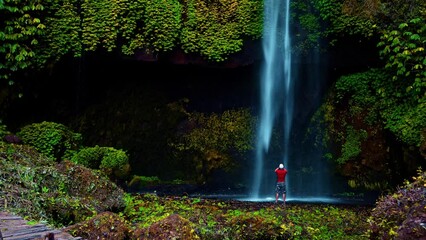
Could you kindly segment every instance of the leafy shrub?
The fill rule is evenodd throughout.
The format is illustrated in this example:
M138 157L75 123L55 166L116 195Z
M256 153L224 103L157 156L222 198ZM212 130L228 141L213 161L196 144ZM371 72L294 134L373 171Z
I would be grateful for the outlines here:
M419 171L418 177L412 177L415 181L411 183L407 181L405 182L403 187L399 188L395 193L383 196L379 199L368 220L370 224L368 232L370 239L419 239L426 236L426 229L421 225L424 223L426 214L426 172Z
M78 222L92 216L97 213L107 211L118 211L124 208L123 194L123 190L97 171L94 171L66 160L62 161L58 164L52 161L33 148L27 145L9 144L4 142L0 142L0 192L1 198L5 200L5 204L0 204L0 211L9 211L32 219L48 221L51 225L62 226Z
M423 98L424 96L426 77L426 58L424 52L424 43L426 39L426 27L422 18L418 17L402 23L396 28L389 28L385 30L381 36L381 42L379 42L380 52L386 62L385 68L389 69L393 73L392 80L395 81L400 81L409 82L409 86L405 90L411 93L414 97Z
M80 164L86 167L94 169L99 169L104 153L104 149L98 146L94 146L96 147L87 147L83 148L79 151L73 156L72 156L70 160L75 163Z
M38 151L47 157L52 160L57 160L61 159L64 155L66 151L71 150L76 150L81 146L82 138L81 134L72 132L69 128L62 124L53 122L47 122L45 121L40 123L34 123L23 127L20 132L17 133L18 137L20 137L24 144L27 144L32 146Z
M104 147L104 154L100 165L100 169L108 173L112 173L114 171L125 170L126 167L127 169L128 161L128 157L126 153L122 150L118 150L112 147Z
M318 142L322 141L327 150L331 152L328 156L338 164L339 170L342 174L353 179L348 182L351 187L362 187L370 190L375 189L382 190L388 188L392 182L399 181L394 177L401 179L415 174L415 168L407 169L403 173L394 171L397 168L389 167L403 160L393 160L394 156L388 150L389 144L395 140L415 150L422 145L422 132L426 127L426 98L416 99L409 90L410 82L393 80L389 72L383 69L371 69L367 71L342 76L338 79L320 110L323 118L318 120L317 128L322 132L321 126L326 131L320 135L316 136ZM401 151L408 152L402 146ZM416 159L420 164L423 159Z
M121 177L129 172L129 168L128 157L126 153L122 150L118 150L112 147L100 147L96 145L95 147L88 147L82 149L71 158L71 161L85 166L94 169L99 169L108 175L116 177Z

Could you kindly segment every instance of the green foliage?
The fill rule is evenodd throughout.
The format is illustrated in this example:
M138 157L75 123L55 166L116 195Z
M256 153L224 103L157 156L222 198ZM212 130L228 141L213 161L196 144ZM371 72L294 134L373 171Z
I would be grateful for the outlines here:
M202 113L192 113L189 117L187 125L187 132L183 136L171 145L179 152L187 152L193 159L196 171L195 173L199 176L201 181L208 177L211 172L216 169L229 169L233 164L233 158L247 151L252 149L252 140L254 120L250 113L247 109L241 109L237 110L229 110L219 114L213 113L209 115Z
M71 158L71 161L93 169L99 169L108 175L112 175L116 171L128 172L128 157L125 151L116 149L112 147L100 147L96 145L95 147L87 147L82 149Z
M180 34L182 7L178 1L174 0L161 1L147 0L139 0L137 1L124 1L120 2L119 24L120 28L120 32L125 41L122 47L123 54L131 55L138 51L144 50L148 53L156 53L168 51L172 49L176 46Z
M413 95L405 90L409 83L400 81L396 82L389 80L389 76L387 72L375 69L372 69L366 72L353 74L347 76L343 76L335 83L335 95L334 100L337 104L342 103L348 103L351 112L367 111L368 114L365 120L369 125L378 124L383 121L385 128L389 129L399 139L405 143L410 145L419 146L421 142L421 131L426 128L426 124L424 120L426 116L426 101L425 97L419 99L417 95Z
M385 189L389 187L389 183L392 179L393 172L389 168L389 159L384 132L387 127L392 133L406 144L415 145L421 143L421 129L425 129L424 116L421 110L421 105L415 104L415 101L406 101L406 96L389 80L389 76L384 70L370 69L369 71L342 76L338 79L328 97L315 117L319 123L318 131L324 128L325 132L318 134L318 142L322 142L327 148L329 159L337 163L342 175L349 177L348 183L352 187L368 189Z
M300 22L301 26L305 28L309 33L307 37L307 42L313 44L317 45L319 44L321 27L317 16L313 14L307 14L300 17Z
M101 50L105 50L109 52L119 49L126 55L133 55L141 52L153 55L181 48L184 52L198 54L206 59L217 62L226 60L230 54L240 51L243 45L243 39L247 37L259 38L262 31L262 1L256 0L232 0L211 2L197 1L192 0L181 2L174 0L159 1L149 0L132 0L109 1L104 0L88 1L65 0L61 1L48 0L42 3L38 0L24 1L4 0L0 7L0 40L2 44L0 48L0 79L5 79L9 85L13 85L18 70L40 69L55 63L65 56L81 57L87 52Z
M347 209L343 209L333 206L321 206L311 211L307 211L304 208L296 206L288 211L286 217L290 220L281 225L283 230L291 232L295 239L365 239L365 234L362 233L367 226L364 219L356 224L347 224L345 223L357 221L365 212L360 211L358 212Z
M44 4L37 0L25 1L17 0L3 0L0 5L0 78L9 81L9 84L13 84L13 80L10 78L12 73L27 68L32 65L33 58L35 57L35 50L39 45L39 38L44 32L45 26L40 19L40 15L44 8Z
M237 238L246 239L280 239L283 234L282 230L278 223L283 221L283 218L280 216L276 216L272 215L266 210L253 211L229 210L224 215L226 218L226 223L231 226L234 226L232 231L227 235L231 239L239 239Z
M349 1L329 0L314 0L314 6L318 9L320 18L323 22L327 23L327 28L324 32L324 36L330 37L330 44L333 45L337 39L343 35L356 35L368 38L374 35L374 23L371 19L371 15L370 11L374 11L363 6L362 4L353 6L346 6Z
M198 199L171 197L161 198L152 194L138 194L132 195L126 194L126 208L123 215L129 222L133 222L141 228L149 226L173 214L177 214L185 219L189 220L194 224L201 239L322 239L366 239L365 232L368 226L365 220L369 213L368 208L346 209L338 206L320 205L289 205L284 208L266 204L258 207L256 203L243 204L236 208L236 201Z
M372 106L377 99L374 92L376 91L374 82L379 78L383 79L382 73L374 69L369 71L342 76L339 78L334 87L336 92L335 101L336 103L340 103L343 101L348 101L351 106L357 105L360 106Z
M105 147L104 154L100 166L99 166L101 170L112 171L110 170L121 169L128 164L128 157L125 151L121 150L118 150L112 147Z
M199 0L188 0L184 2L185 14L185 20L182 24L182 29L180 41L182 48L186 53L198 53L210 60L219 62L225 60L229 54L237 52L241 50L243 43L243 36L260 37L262 29L262 2L253 0L235 0L213 1L208 2Z
M415 99L419 99L426 98L426 56L425 52L426 32L426 26L424 23L424 19L418 17L407 22L401 23L397 29L390 28L383 30L378 46L381 50L380 53L386 62L386 68L392 72L392 81L400 81L409 82L406 87L406 91L411 93Z
M426 122L423 120L426 119L426 98L424 98L417 104L403 103L392 107L383 111L383 115L386 120L386 123L385 127L395 134L398 139L407 144L413 146L419 147L422 141L421 135L426 127Z
M186 113L184 107L187 100L168 103L164 99L162 94L149 88L142 87L123 92L115 92L114 98L109 98L105 105L95 105L87 109L78 119L74 119L74 128L85 135L85 145L90 146L98 145L103 146L113 146L119 149L125 149L129 157L129 162L132 166L132 174L141 175L156 175L165 180L168 180L176 178L175 174L180 170L189 168L177 160L170 154L173 149L167 143L175 137L178 126L186 117ZM173 168L176 172L163 171L165 168ZM185 179L185 175L179 177Z
M238 110L229 110L219 114L213 113L209 115L202 113L194 113L189 117L189 121L192 126L196 126L185 137L186 143L183 147L196 150L203 151L210 149L216 149L220 151L226 151L232 148L239 152L243 152L252 149L252 138L251 140L252 133L253 119L248 109L240 109Z
M301 1L292 1L291 5L292 13L292 25L294 26L292 38L294 41L293 49L299 53L306 53L310 50L324 51L325 47L333 46L343 38L348 37L355 36L361 40L369 39L377 33L374 17L379 10L379 4L369 1L352 1L330 0L319 0L311 1L303 0Z
M45 33L40 40L41 47L37 49L37 53L36 58L38 66L45 67L46 61L54 62L59 61L60 58L67 54L70 54L74 56L80 56L83 48L82 46L81 33L81 17L78 13L79 5L76 5L77 1L71 0L65 0L63 1L52 1L46 2L46 15L44 20L46 27Z
M319 10L312 1L292 1L291 4L291 24L299 27L293 29L292 39L294 39L293 48L295 51L306 54L309 50L314 49L320 49L320 44L321 40L325 37L324 33L325 29L321 24L321 20L318 16L319 14Z
M46 16L45 18L46 32L40 40L42 47L38 49L37 55L37 59L39 66L43 67L46 61L55 62L65 55L70 54L76 57L80 57L85 51L94 51L101 48L111 51L116 48L119 30L118 31L120 11L119 2L115 1L105 1L101 0L93 1L84 1L66 0L64 1L48 1L46 4Z
M62 226L85 220L98 212L107 210L120 209L120 195L123 191L113 184L106 178L85 168L66 161L57 164L27 145L1 143L0 148L0 187L2 203L0 206L0 211L5 211L12 212L31 219L47 221L50 224L57 226Z
M23 127L17 134L22 140L24 143L32 146L41 153L47 157L52 160L60 160L64 155L67 150L75 150L80 148L82 140L81 134L75 133L65 126L65 125L53 122L47 122L46 121L39 123L34 123Z
M189 1L181 3L175 0L160 1L144 0L132 1L128 0L116 1L97 0L93 1L78 1L74 0L54 1L49 0L42 4L37 1L27 2L5 1L4 5L0 10L5 21L0 27L0 39L6 43L0 46L0 52L4 60L0 66L5 72L1 74L1 78L9 78L8 71L16 71L37 63L39 67L43 67L48 63L57 61L67 54L80 58L84 52L102 49L109 51L120 48L125 55L132 55L141 51L150 54L157 54L181 47L185 52L197 53L210 60L217 61L223 61L230 54L241 50L244 36L259 38L262 30L262 2L257 0L233 0L218 2Z
M401 22L407 22L412 19L420 17L424 19L426 12L426 2L422 0L412 0L400 1L386 0L382 0L378 5L375 15L375 19L380 29L385 29L392 28L396 29Z
M357 157L361 152L361 142L367 138L368 133L364 130L356 130L351 126L347 126L346 135L347 135L345 141L342 146L341 156L335 160L338 162L336 163L343 164L348 161Z
M359 146L358 142L366 138L365 132L361 134L355 134L355 132L363 131L362 127L375 126L382 122L380 112L385 108L380 101L381 97L377 94L384 91L380 86L386 82L387 76L385 72L375 69L368 70L370 71L341 76L337 81L328 97L315 115L313 120L317 121L321 124L325 124L326 128L323 138L317 140L325 145L332 140L343 144L345 143L354 146ZM364 116L362 120L367 126L357 126L355 129L360 129L354 132L354 128L359 122L360 115ZM348 151L354 153L359 151ZM336 118L337 114L341 117Z
M184 198L183 201L163 201L163 199L153 194L134 195L126 194L125 198L126 206L122 214L129 220L133 222L136 222L139 227L146 227L169 216L174 213L178 213L182 216L186 216L194 210L191 206L192 200L188 198Z
M103 147L96 146L94 147L85 147L80 150L74 155L72 156L70 160L75 163L80 164L86 167L94 169L99 169L99 167L103 158L104 154L105 151Z
M90 1L82 1L81 6L78 5L78 1L73 3L77 8L77 13L80 12L79 19L76 23L79 25L81 33L80 38L84 51L95 51L101 47L111 52L116 47L119 27L120 7L120 1L92 0ZM79 52L75 52L75 56L79 56Z

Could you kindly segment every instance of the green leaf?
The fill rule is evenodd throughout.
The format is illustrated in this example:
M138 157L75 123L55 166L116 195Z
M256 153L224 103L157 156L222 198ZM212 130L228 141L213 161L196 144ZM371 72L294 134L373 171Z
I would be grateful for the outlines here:
M412 34L414 35L410 36L410 39L413 40L420 40L421 39L419 35L417 34Z
M399 25L399 29L402 29L408 26L408 24L407 23L403 23Z

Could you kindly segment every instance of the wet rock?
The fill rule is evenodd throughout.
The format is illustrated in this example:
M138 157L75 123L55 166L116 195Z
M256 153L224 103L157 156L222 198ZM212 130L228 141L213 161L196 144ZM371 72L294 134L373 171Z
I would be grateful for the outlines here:
M120 240L133 239L130 237L131 231L129 226L126 221L117 214L110 212L104 212L99 214L91 219L65 228L65 231L75 236L79 236L85 239L91 240L92 239L115 240Z
M162 220L157 222L146 228L140 229L135 230L134 234L132 239L146 239L153 240L176 239L182 239L189 240L200 239L193 228L191 222L188 220L183 218L177 214L173 214Z

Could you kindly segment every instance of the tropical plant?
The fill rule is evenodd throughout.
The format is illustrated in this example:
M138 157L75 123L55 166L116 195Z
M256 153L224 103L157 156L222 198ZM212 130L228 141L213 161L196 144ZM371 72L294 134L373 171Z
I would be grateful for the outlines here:
M127 155L125 151L116 149L112 147L100 147L96 145L95 147L87 147L82 149L78 152L70 159L71 161L93 169L99 169L108 176L118 178L123 178L130 172L130 168Z
M23 1L19 0L15 1L9 0L2 0L0 3L0 42L2 43L0 46L0 79L4 79L2 81L7 81L9 85L13 85L13 79L10 78L11 74L19 70L25 69L32 65L33 58L35 57L35 49L39 47L39 38L44 32L45 26L41 20L41 14L44 9L44 4L37 0L31 1Z
M384 30L381 36L381 41L377 44L381 49L380 54L385 59L386 65L385 67L393 73L392 81L400 81L407 82L410 84L405 84L406 88L405 90L410 93L411 97L420 101L424 101L426 89L426 56L425 52L426 32L426 26L422 17L418 17L400 24L397 29L388 28Z
M76 150L81 147L82 137L80 133L76 133L71 130L66 126L59 123L44 121L40 123L35 123L22 127L20 131L17 134L25 144L32 146L41 153L50 159L58 161L69 151Z

